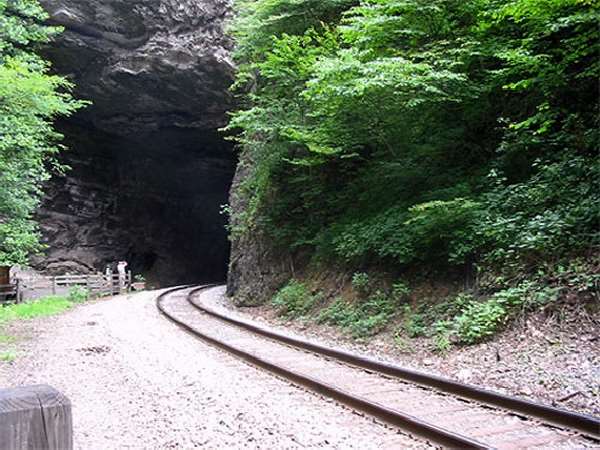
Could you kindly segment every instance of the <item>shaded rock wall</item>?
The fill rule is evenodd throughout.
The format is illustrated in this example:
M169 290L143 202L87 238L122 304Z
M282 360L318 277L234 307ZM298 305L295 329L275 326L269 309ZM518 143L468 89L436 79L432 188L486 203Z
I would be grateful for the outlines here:
M78 94L93 101L95 106L79 115L106 132L124 135L156 130L172 126L180 128L215 129L225 123L224 113L231 104L227 89L232 80L233 66L229 57L231 43L224 33L223 26L229 12L229 1L223 0L42 0L53 21L65 27L66 31L60 38L59 43L48 51L58 71L71 76L78 84Z
M227 293L237 305L250 306L262 304L274 294L289 278L293 274L294 263L292 255L286 256L289 252L284 252L274 247L271 240L256 229L233 235L227 283ZM230 194L229 204L234 213L232 217L232 228L240 228L238 221L242 219L244 211L248 208L248 200L246 192L242 187L245 180L250 176L255 165L247 152L241 155L234 179Z
M229 59L230 41L224 36L223 25L229 10L228 2L221 0L87 0L42 0L55 23L63 25L66 31L47 53L57 72L68 75L77 85L76 95L93 101L92 106L59 125L71 150L64 153L64 161L72 167L66 177L57 177L50 183L45 201L39 213L44 239L48 246L47 254L35 262L38 267L54 272L99 270L112 261L127 259L135 272L143 272L153 281L166 284L223 280L225 276L229 250L220 206L226 202L235 164L231 146L216 130L226 123L225 111L232 105L227 89L232 79L233 68Z

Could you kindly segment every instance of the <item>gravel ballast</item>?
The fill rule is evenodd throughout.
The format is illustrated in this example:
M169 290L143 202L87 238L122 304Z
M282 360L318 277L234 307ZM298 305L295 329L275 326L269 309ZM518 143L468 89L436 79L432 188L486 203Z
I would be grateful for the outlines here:
M149 292L99 301L80 306L62 315L15 323L7 331L18 338L17 360L0 364L0 379L5 387L44 383L49 384L63 392L73 403L75 447L79 449L218 448L423 448L427 445L334 403L265 373L205 344L181 330L161 316L155 306L156 293ZM221 290L213 290L209 295L220 296Z

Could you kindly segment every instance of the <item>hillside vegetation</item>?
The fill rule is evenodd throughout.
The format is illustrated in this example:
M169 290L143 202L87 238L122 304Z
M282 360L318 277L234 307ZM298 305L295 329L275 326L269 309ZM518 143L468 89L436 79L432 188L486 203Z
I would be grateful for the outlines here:
M50 73L50 64L38 55L41 46L47 44L60 32L60 28L47 26L48 15L36 0L0 0L0 266L27 263L29 255L41 250L40 237L33 216L42 195L43 183L49 179L52 171L60 173L66 168L58 164L56 157L64 147L59 143L62 137L55 129L53 123L56 118L70 115L86 103L74 100L70 94L73 85L64 78Z
M598 303L598 247L600 243L600 190L598 78L600 74L599 3L591 0L237 0L236 19L229 25L237 44L235 56L240 68L235 87L241 106L233 115L228 130L237 134L246 175L234 193L245 198L245 208L232 209L232 238L262 234L284 255L303 255L297 279L316 269L362 275L386 273L385 280L365 294L356 290L353 303L338 298L319 319L352 327L363 319L374 323L367 334L407 305L391 285L410 285L444 279L467 279L467 292L452 300L430 325L445 336L450 330L468 344L491 335L517 312L565 299ZM309 309L318 302L308 291L300 308ZM303 284L293 279L286 294L297 292ZM285 292L274 299L279 306L285 303Z

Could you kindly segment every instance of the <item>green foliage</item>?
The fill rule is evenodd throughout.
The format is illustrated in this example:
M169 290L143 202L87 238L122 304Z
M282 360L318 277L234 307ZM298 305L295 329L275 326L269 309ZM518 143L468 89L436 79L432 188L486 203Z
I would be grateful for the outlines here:
M15 338L12 336L1 334L0 335L0 344L7 344L11 343L15 341Z
M241 98L240 108L233 116L229 129L237 131L249 174L236 194L246 197L248 208L233 215L236 234L260 230L283 249L312 251L322 259L348 263L356 268L386 263L399 268L443 269L476 264L487 270L503 272L512 279L546 261L568 257L600 246L600 194L595 185L600 169L597 154L599 132L598 83L600 72L597 4L587 0L538 1L350 0L305 1L293 0L245 0L236 2L237 16L230 26L237 41L236 60L240 67L235 89ZM480 312L493 322L503 314L490 305Z
M451 347L450 337L451 333L451 321L445 320L440 320L435 322L433 326L434 332L434 349L439 352L444 352L448 351Z
M60 313L72 307L73 303L64 297L58 296L50 296L39 300L0 307L0 323L4 323L9 321L21 319L28 319L53 315Z
M487 242L491 250L486 254L487 261L515 267L516 271L525 264L538 264L555 256L584 250L595 243L600 242L600 191L594 187L594 180L600 179L600 164L594 163L587 158L564 154L559 160L547 164L535 163L534 167L539 167L539 171L525 182L507 185L504 180L496 180L497 186L486 195L487 202L495 207L490 207L478 230L482 239Z
M51 169L59 173L65 168L58 165L55 158L62 146L58 143L61 137L53 128L53 122L56 118L70 115L86 103L74 100L69 93L73 86L66 79L50 74L50 65L35 53L39 45L47 43L61 30L44 24L48 17L36 0L0 0L0 231L0 266L26 262L30 253L41 250L37 228L32 216L42 193L42 184L49 179Z
M402 281L396 281L392 286L391 296L395 301L400 302L406 299L410 295L411 290L408 284Z
M281 289L279 291L273 298L272 303L278 310L279 314L290 318L303 316L308 314L315 304L320 298L320 296L311 294L310 290L306 286L306 285L296 280L291 280L288 284Z
M319 323L326 323L339 326L347 330L356 338L362 338L376 334L383 330L395 313L397 305L393 300L381 291L377 291L369 297L356 303L350 303L341 298L336 299L330 306L322 311L318 317Z
M466 344L473 344L484 340L492 336L506 325L510 320L523 313L553 302L558 298L560 288L553 287L531 282L524 282L519 285L501 290L487 298L477 299L468 293L462 293L447 301L432 305L421 304L414 310L408 306L404 306L404 331L410 337L429 336L433 338L434 349L442 352L449 349L454 338L454 342Z
M454 321L456 332L462 342L472 344L491 336L503 325L508 317L508 310L506 305L493 299L483 302L474 302L469 305L462 314L456 317Z
M527 282L514 287L499 291L490 298L484 301L471 301L465 305L463 311L453 319L453 331L462 343L472 344L481 341L493 335L512 318L519 313L550 303L556 300L558 296L558 289L540 286Z
M85 288L81 286L76 286L71 288L67 297L68 301L75 303L82 303L88 300L90 296L90 292Z
M146 282L146 279L144 275L140 274L136 274L134 277L134 281L137 282L141 283Z
M16 359L16 355L14 352L10 351L6 351L1 353L0 354L0 361L9 363L14 361Z
M406 305L404 308L404 325L403 327L409 337L413 338L420 337L425 335L427 330L425 322L425 317L422 313L411 310L410 306Z
M366 296L370 293L371 287L371 281L368 274L363 272L356 272L353 276L351 281L353 289L357 292L362 296Z

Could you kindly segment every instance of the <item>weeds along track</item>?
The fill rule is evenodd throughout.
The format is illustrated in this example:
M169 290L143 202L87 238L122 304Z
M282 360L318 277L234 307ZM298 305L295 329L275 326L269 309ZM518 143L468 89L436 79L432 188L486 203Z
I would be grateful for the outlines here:
M358 411L371 416L436 445L458 448L599 448L600 420L594 417L570 412L484 390L446 379L409 370L272 331L245 320L233 317L221 308L204 304L198 293L210 286L196 288L184 287L163 292L157 299L158 308L167 317L197 337L254 365Z

